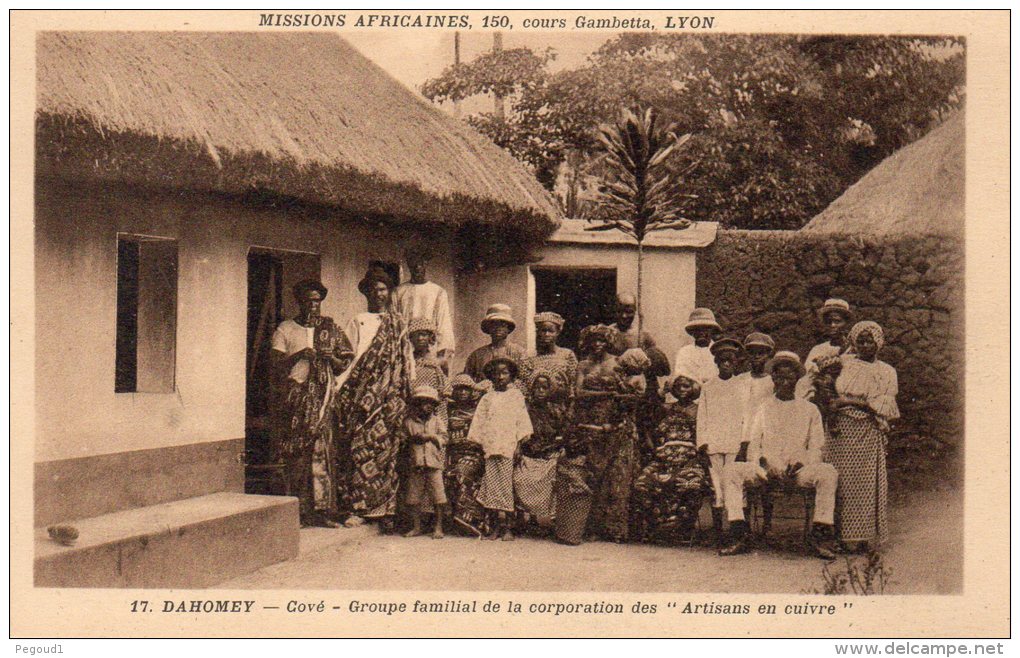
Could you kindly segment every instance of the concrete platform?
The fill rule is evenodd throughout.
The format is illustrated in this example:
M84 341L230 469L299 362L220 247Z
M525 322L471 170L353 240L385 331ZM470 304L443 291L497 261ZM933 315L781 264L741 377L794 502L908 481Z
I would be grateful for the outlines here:
M297 557L299 547L298 499L290 497L245 495L237 493L215 493L198 497L76 520L69 523L79 530L79 538L74 546L66 547L50 540L45 528L36 528L34 580L37 587L176 588L208 587L272 564Z

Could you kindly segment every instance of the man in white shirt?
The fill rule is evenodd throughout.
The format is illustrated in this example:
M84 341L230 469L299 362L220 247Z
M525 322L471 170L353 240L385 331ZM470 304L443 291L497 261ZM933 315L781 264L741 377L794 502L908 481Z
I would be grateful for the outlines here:
M393 298L394 309L408 322L416 318L428 319L437 327L435 350L435 356L446 372L454 355L455 345L454 326L447 292L441 286L427 279L427 264L432 256L429 246L419 243L407 247L405 257L411 279L396 288Z
M713 525L717 542L721 543L725 495L723 476L725 466L736 458L743 440L749 395L749 386L735 375L743 352L742 344L738 340L726 337L714 342L710 348L719 374L704 383L698 401L698 410L696 422L696 438L702 462L706 463L714 494L712 507ZM677 373L685 372L678 368Z
M760 405L746 435L747 461L734 461L724 467L724 498L732 536L731 544L720 550L720 555L735 555L748 550L748 527L742 502L745 486L766 486L765 496L770 486L814 488L815 492L814 526L808 546L819 558L832 559L836 556L832 546L837 473L831 464L823 463L821 458L825 437L820 413L815 405L795 395L797 379L804 374L798 355L783 350L774 356L767 368L773 380L774 396Z
M707 308L695 308L690 315L684 330L695 340L692 344L685 345L678 350L675 357L673 371L687 373L696 378L699 384L703 384L718 375L713 354L710 349L715 338L723 331L716 321L713 311Z

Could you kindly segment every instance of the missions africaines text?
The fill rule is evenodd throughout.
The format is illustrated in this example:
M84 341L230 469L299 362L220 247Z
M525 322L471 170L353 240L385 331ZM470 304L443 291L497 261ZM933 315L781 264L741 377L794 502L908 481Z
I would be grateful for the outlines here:
M444 28L467 29L471 27L468 15L360 14L351 26L355 27L402 28ZM348 18L346 14L311 13L264 13L259 15L259 27L344 27L348 25ZM578 16L574 24L574 28L619 29L652 29L652 24L647 18L629 18L621 19L617 17L592 19L584 16ZM562 19L554 19L556 24L550 27L566 28L566 22Z

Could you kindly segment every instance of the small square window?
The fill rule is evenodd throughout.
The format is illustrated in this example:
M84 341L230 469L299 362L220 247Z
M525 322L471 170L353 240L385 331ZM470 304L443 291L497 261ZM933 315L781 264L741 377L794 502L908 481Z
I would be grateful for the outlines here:
M176 320L178 269L177 241L171 239L119 234L118 241L115 393L136 392L167 393L175 391Z

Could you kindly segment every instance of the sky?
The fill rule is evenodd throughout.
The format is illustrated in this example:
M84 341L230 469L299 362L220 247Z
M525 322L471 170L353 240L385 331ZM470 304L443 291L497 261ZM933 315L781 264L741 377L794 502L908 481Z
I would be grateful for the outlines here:
M454 32L445 30L436 32L399 30L346 30L342 36L357 49L405 85L417 92L425 80L438 75L454 62ZM515 33L511 30L503 33L503 48L528 47L539 53L552 46L558 58L549 65L551 71L573 68L583 64L587 56L615 35L607 32L572 32L568 31ZM492 47L493 39L492 32L473 32L461 31L461 61L466 62Z

